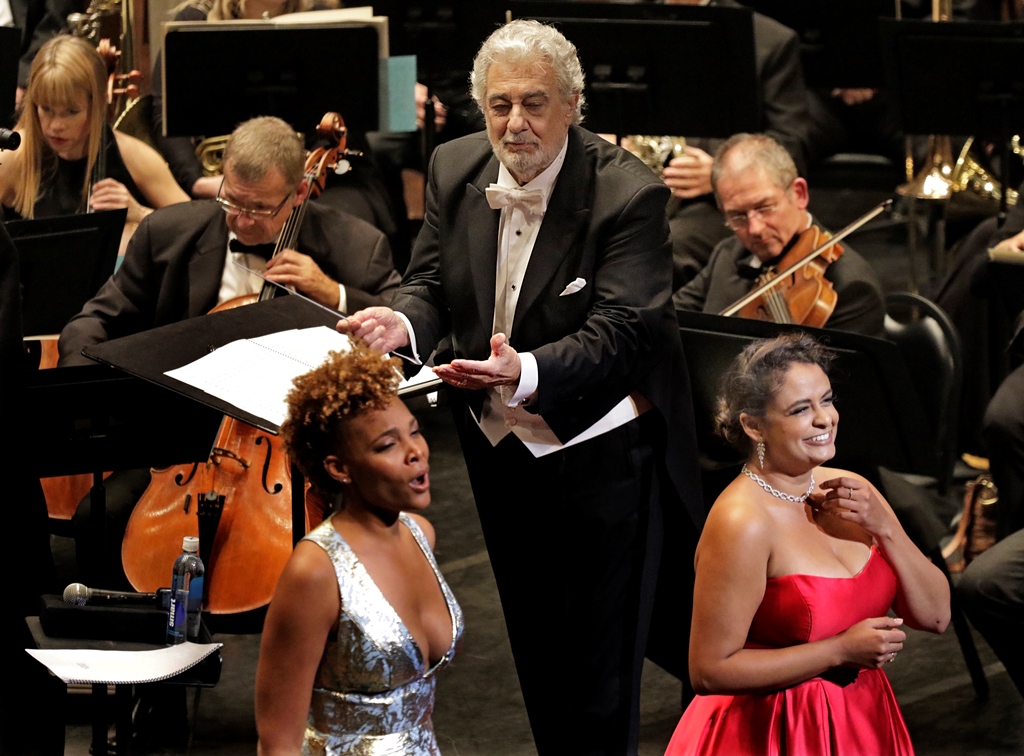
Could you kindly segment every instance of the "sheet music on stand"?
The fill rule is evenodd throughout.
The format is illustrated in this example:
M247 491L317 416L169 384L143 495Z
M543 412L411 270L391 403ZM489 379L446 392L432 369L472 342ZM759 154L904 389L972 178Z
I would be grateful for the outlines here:
M324 312L298 296L284 296L246 306L189 319L88 347L83 352L86 356L147 380L258 428L277 434L282 417L279 410L292 383L278 374L263 390L270 399L259 400L257 412L241 407L239 387L245 382L271 375L269 355L291 363L292 377L305 373L322 362L330 351L345 347L348 339L334 331L339 316ZM236 347L248 364L237 377L203 378L212 385L223 384L210 392L174 375L178 369L208 357L216 363L231 354L223 350L238 341L256 342ZM295 331L313 328L316 334L302 337L301 359L277 355L257 340L271 336L265 343L279 347L281 342L298 341ZM424 393L441 381L428 369L401 389L399 394ZM252 369L252 349L262 352L258 369ZM265 414L268 405L272 410Z
M242 410L259 416L277 426L282 425L287 416L286 398L295 378L317 368L335 351L345 352L352 348L350 339L325 326L282 331L255 338L236 340L183 367L164 374L232 404ZM415 377L401 381L399 396L441 382L429 368L424 367Z

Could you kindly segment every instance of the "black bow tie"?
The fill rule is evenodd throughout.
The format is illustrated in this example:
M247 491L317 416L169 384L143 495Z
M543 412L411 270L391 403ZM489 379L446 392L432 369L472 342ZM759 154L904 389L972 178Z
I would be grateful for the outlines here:
M245 245L236 238L232 238L229 243L229 248L232 252L256 255L265 260L269 260L273 256L276 245L275 243L270 243L254 245Z

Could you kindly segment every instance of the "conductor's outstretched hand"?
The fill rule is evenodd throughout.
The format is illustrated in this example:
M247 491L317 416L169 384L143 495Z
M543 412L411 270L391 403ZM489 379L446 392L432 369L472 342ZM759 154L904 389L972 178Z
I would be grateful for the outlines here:
M361 339L371 348L382 353L389 353L410 344L409 336L404 321L390 308L378 306L361 310L338 322L336 328L340 333Z

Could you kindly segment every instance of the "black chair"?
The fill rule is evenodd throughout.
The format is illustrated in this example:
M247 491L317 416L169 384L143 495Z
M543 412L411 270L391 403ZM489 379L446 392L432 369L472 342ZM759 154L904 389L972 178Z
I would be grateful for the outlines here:
M938 305L920 295L904 292L897 292L886 295L885 337L897 345L925 413L929 432L920 434L919 442L928 445L927 452L930 459L930 469L918 472L934 478L938 492L944 496L949 490L956 461L958 412L963 382L963 369L959 340L956 330L948 316Z

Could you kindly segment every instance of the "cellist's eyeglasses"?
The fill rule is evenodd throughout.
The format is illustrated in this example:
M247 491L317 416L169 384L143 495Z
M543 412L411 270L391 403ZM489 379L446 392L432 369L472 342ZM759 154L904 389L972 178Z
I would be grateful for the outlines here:
M755 218L765 221L769 217L777 210L778 204L773 204L754 208L747 211L742 211L730 212L725 214L725 225L734 230L740 230L748 227L751 221Z
M271 209L255 209L245 208L234 203L221 196L223 188L223 179L216 195L216 201L224 212L230 216L234 216L245 215L254 220L268 219L277 215L282 209L294 192L289 192L275 208Z

